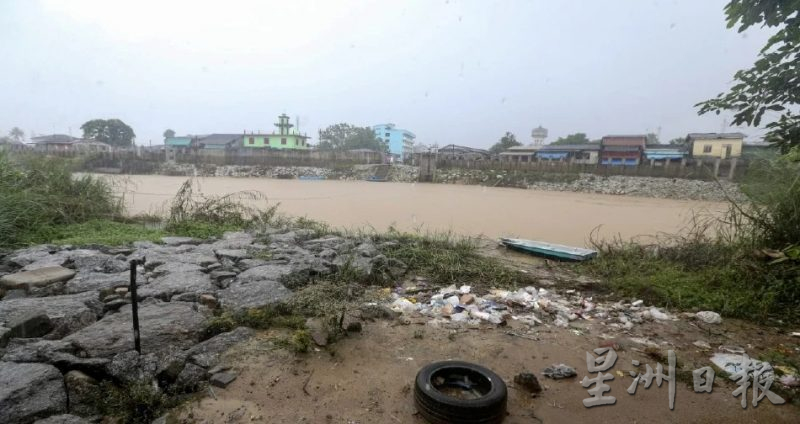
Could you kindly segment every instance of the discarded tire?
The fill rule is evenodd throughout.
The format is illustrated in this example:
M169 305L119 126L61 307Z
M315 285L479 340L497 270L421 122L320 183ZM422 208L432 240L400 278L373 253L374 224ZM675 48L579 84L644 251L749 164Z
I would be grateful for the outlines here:
M507 391L505 383L497 374L482 366L461 361L443 361L430 364L422 368L416 376L414 393L415 403L419 414L429 422L435 424L490 424L502 422L506 415Z

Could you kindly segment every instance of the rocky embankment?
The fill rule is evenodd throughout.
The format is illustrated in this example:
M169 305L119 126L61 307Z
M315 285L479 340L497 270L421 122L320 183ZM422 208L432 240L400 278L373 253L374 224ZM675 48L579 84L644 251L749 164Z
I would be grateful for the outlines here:
M624 176L601 176L592 174L532 173L501 170L442 169L437 172L436 181L440 183L522 188L552 191L577 192L684 200L727 201L727 196L741 202L745 198L735 183L723 180L711 181L671 178ZM286 167L239 166L231 165L222 166L208 165L196 166L188 164L164 164L159 172L168 175L244 177L257 177L287 179L308 178L332 180L364 180L375 174L377 167L386 165L358 165L337 169L298 166ZM386 179L393 182L416 182L418 178L418 167L405 165L391 165Z
M378 168L385 165L356 165L333 169L329 168L298 166L252 166L226 165L218 166L209 164L197 166L190 164L164 163L158 172L165 175L216 177L254 177L288 179L308 178L332 180L364 180L375 174ZM418 178L418 167L403 165L392 165L387 176L390 181L397 182L415 182Z
M288 299L294 291L321 275L333 273L347 262L357 273L399 275L405 272L405 265L380 254L376 245L367 240L348 240L335 236L315 239L309 230L274 231L257 237L246 233L227 233L222 239L205 241L180 237L165 237L162 244L138 242L131 247L84 249L43 245L0 255L0 423L30 423L53 415L66 414L97 418L93 400L101 381L110 381L120 386L142 380L167 393L189 393L208 383L224 386L236 377L220 361L221 354L233 344L249 338L254 331L243 327L207 338L207 324L214 309L238 310L260 307ZM133 341L129 262L134 259L146 261L137 268L138 308L142 354L135 352ZM85 422L67 417L45 422Z
M737 201L745 200L743 195L736 184L728 181L709 181L674 178L624 176L601 176L593 174L533 173L500 170L496 171L451 169L437 171L437 181L442 183L483 185L499 187L511 187L553 191L577 192L684 200L725 201L726 195Z

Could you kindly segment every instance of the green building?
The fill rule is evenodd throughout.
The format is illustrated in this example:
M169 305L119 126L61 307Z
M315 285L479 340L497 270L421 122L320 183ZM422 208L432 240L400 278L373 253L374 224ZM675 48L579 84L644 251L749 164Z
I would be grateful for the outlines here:
M267 134L245 133L242 137L242 148L263 148L286 149L309 149L307 141L310 137L299 133L298 129L293 129L294 125L289 122L289 116L283 114L279 116L279 122L274 124L279 131Z

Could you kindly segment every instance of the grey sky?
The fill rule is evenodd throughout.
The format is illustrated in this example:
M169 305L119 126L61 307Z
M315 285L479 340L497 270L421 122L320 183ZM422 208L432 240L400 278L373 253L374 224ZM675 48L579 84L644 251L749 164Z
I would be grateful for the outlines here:
M163 129L174 128L179 134L270 130L280 112L300 117L301 128L316 138L316 130L339 121L365 125L392 122L417 134L419 142L489 147L507 130L527 144L531 128L540 124L551 130L548 141L579 130L596 139L605 134L656 132L660 126L662 141L691 132L719 132L723 118L715 115L698 117L692 105L726 89L735 70L750 66L769 34L759 29L740 34L726 28L722 9L727 0L643 1L335 1L129 1L87 0L20 1L0 0L0 56L2 60L0 132L17 125L27 132L80 134L79 125L92 118L120 118L135 128L138 144L161 143ZM743 129L751 137L762 131Z

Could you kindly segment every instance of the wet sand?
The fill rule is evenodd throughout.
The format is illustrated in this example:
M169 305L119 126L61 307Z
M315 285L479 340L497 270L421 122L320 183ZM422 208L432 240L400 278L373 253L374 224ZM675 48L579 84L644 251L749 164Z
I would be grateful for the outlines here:
M337 227L386 229L391 225L403 230L450 231L464 235L482 235L493 238L509 236L576 245L586 245L592 230L597 229L602 237L620 236L626 238L681 230L693 213L719 213L727 207L722 203L564 192L557 192L473 186L411 183L378 183L362 181L313 181L254 178L210 177L198 179L204 195L224 194L242 190L257 190L267 196L270 204L279 202L282 213L325 221ZM186 178L156 175L106 176L116 181L119 192L124 192L130 214L162 211Z

